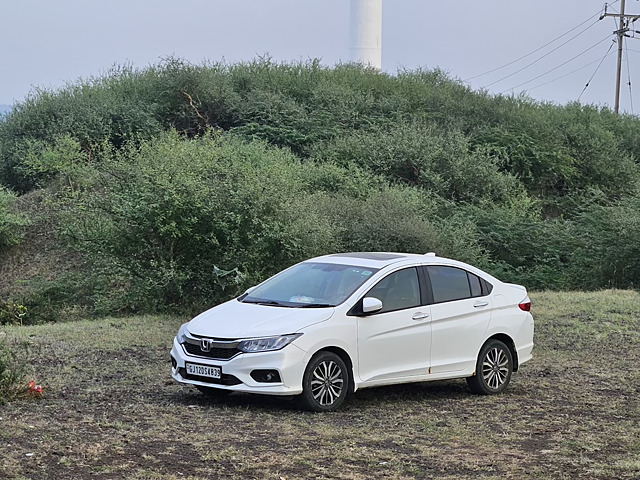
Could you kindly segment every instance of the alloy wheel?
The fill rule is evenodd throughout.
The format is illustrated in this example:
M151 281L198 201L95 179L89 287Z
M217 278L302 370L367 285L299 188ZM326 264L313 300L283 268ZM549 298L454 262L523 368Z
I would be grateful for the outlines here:
M496 390L500 388L507 380L509 373L509 360L504 350L500 348L494 347L487 352L482 365L482 373L485 384L490 388Z
M341 367L335 362L331 360L326 360L319 363L313 371L311 383L311 392L316 402L320 405L325 407L331 405L340 398L344 387L344 375Z

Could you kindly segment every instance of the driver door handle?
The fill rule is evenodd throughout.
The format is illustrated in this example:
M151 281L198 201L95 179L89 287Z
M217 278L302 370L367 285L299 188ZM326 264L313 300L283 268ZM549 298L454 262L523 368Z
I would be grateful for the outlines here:
M429 317L429 315L428 313L416 312L412 317L413 320L421 320L425 319Z
M479 308L484 307L488 305L488 302L478 302L474 304L474 308Z

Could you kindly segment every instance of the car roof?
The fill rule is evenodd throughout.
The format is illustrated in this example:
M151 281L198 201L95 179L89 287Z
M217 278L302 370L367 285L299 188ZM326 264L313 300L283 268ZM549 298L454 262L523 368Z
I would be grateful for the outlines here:
M425 255L388 252L350 252L348 253L341 253L333 254L317 257L307 260L307 262L313 262L343 264L379 269L398 263L407 263L424 262L428 259L436 258L434 253Z
M304 262L341 264L374 269L382 269L391 265L398 267L405 265L426 264L441 264L462 268L482 276L486 279L494 283L499 281L498 279L478 268L463 262L448 258L438 256L432 252L424 254L394 253L396 252L350 252L348 253L340 253L321 256L309 259Z

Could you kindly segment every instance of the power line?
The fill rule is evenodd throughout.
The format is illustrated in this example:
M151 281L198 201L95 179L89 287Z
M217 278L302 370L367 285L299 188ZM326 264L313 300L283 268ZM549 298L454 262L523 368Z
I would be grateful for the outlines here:
M633 105L632 86L630 72L630 65L627 46L628 42L624 41L625 49L627 49L625 57L626 57L628 79L628 81L630 100L631 113L633 114L634 112Z
M602 61L601 59L597 59L565 74L543 83L527 89L527 91L535 90L536 89L542 87L573 74L590 66L594 64ZM611 54L611 46L608 52L605 57ZM640 53L640 51L637 52ZM612 45L613 47L613 42Z
M510 62L501 66L488 71L468 78L464 80L465 82L476 78L484 76L507 67L517 62L534 54L548 46L554 43L558 40L564 37L582 26L597 16L598 16L602 13L598 12L587 19L575 27L571 29L563 34L540 47Z
M489 84L484 86L483 88L487 88L491 86L515 75L519 73L540 61L572 41L584 33L600 21L596 19L596 21L580 32L568 40L557 47L553 49L537 59L516 71L497 80Z
M599 45L603 42L610 38L608 34L607 36L598 42L570 59L555 67L527 81L508 89L507 89L500 93L502 94L510 90L513 90L527 84L532 82L554 71L571 62Z
M600 61L596 69L585 85L577 100L579 101L580 99L591 83L591 82L597 73L605 59L610 53L614 43L611 43L608 50L607 51Z

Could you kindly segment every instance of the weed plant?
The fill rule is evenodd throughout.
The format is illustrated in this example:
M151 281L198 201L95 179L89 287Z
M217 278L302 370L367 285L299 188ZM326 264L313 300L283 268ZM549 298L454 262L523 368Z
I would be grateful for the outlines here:
M6 339L0 337L0 404L12 399L25 392L25 383L26 366L16 353L14 348L11 347Z

